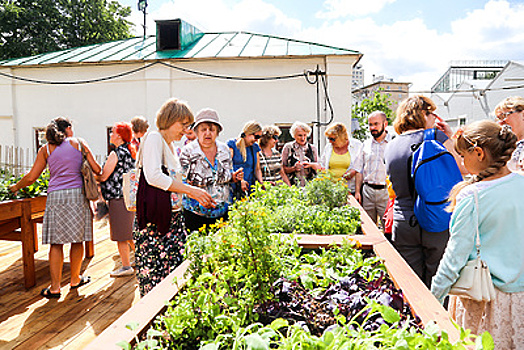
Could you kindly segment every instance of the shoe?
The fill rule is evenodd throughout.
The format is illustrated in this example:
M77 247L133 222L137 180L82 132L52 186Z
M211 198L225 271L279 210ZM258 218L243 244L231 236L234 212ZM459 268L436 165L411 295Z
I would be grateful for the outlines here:
M122 277L134 275L135 273L134 269L131 267L125 268L123 267L113 271L110 273L110 277Z
M41 290L40 295L48 299L58 299L61 297L61 293L54 293L50 292L50 288L49 287Z
M80 281L77 285L73 286L70 286L70 289L76 289L90 282L91 280L90 276L80 276Z

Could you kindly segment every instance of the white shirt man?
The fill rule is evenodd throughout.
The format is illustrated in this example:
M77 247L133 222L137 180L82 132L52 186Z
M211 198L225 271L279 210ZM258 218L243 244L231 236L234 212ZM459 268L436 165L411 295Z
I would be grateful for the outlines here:
M383 228L384 226L383 217L388 201L388 194L386 184L386 170L384 160L384 152L388 142L391 140L391 135L387 132L386 128L388 124L386 115L382 112L376 111L369 115L368 120L368 124L372 137L364 141L362 151L360 157L355 161L356 179L356 192L355 196L374 223L378 223L377 219L378 217Z

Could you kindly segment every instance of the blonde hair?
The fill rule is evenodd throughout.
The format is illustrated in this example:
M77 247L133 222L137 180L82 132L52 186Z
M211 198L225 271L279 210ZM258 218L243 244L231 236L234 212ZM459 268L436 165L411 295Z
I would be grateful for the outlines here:
M408 130L424 129L426 125L426 115L436 110L436 106L430 98L421 95L417 95L408 98L401 102L396 111L396 117L393 123L394 128L397 134L399 135Z
M328 126L325 132L325 136L327 137L334 136L341 139L342 140L346 141L349 139L348 136L347 128L346 127L343 123L337 122L338 123L331 124Z
M157 113L156 120L156 125L159 130L165 130L172 126L176 122L182 122L187 121L191 123L194 122L194 116L186 102L179 100L176 98L171 98L166 101L160 108Z
M521 112L520 111L524 110L524 98L519 96L510 96L505 99L498 104L495 108L495 115L497 115L507 110L509 111L514 110Z
M275 125L271 125L267 126L264 126L262 130L262 135L259 142L260 146L262 147L266 146L271 138L276 135L276 136L280 136L281 135L281 131L279 127Z
M290 133L293 138L295 138L295 135L298 129L302 129L304 131L308 133L308 138L311 133L312 129L305 123L298 121L297 121L293 123L290 129Z
M517 136L506 126L501 126L496 122L488 120L482 120L470 124L459 131L456 138L454 148L460 154L467 152L472 152L476 147L480 147L486 153L489 163L487 167L477 175L471 177L469 180L463 181L454 186L450 195L450 205L447 210L452 211L456 205L456 198L458 194L465 186L482 180L498 173L500 169L504 167L511 158L512 154L516 147Z
M242 156L244 162L245 162L247 158L247 154L245 140L245 136L251 135L256 133L262 130L262 127L260 123L256 121L252 120L253 121L248 121L244 126L241 133L238 138L236 144L236 145L240 152Z

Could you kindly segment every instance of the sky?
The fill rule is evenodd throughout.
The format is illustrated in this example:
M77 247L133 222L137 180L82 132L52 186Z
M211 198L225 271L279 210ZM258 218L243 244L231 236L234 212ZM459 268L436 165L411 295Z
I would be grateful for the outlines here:
M148 0L147 15L147 34L155 34L154 20L179 18L195 26L202 31L245 31L279 36L340 47L361 52L364 56L360 62L365 72L365 84L371 83L373 74L397 81L413 83L411 92L428 90L445 73L451 61L470 60L514 60L524 62L524 1L508 0L281 0ZM137 0L118 0L123 5L130 6L133 10L130 20L135 24L135 35L142 35L143 14L137 10Z

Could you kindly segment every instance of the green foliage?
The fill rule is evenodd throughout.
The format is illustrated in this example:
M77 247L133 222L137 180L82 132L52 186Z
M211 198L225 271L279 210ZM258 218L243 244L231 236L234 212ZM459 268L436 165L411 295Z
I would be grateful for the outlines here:
M382 89L374 92L372 96L363 100L359 105L355 105L352 109L352 118L358 118L360 129L353 132L353 136L362 141L366 139L369 136L367 118L369 114L375 111L381 111L385 113L389 124L393 123L394 113L390 107L392 103L389 98L390 94L384 94Z
M291 233L330 235L337 234L341 235L348 234L354 234L360 229L361 223L359 209L346 205L349 191L344 181L335 180L329 173L321 172L316 178L308 183L304 189L286 186L272 186L268 184L256 186L249 200L261 204L266 210L266 214L271 218L268 222L268 231L275 233Z
M41 0L37 1L27 0L0 0L0 60L29 56L43 53L127 38L131 36L130 31L132 24L126 19L131 13L130 7L126 7L113 0Z
M191 236L188 242L188 257L192 263L192 278L183 290L169 306L167 312L155 320L155 329L149 331L146 339L138 342L137 349L203 349L207 350L244 349L456 349L465 349L476 338L469 333L455 344L451 344L446 333L441 332L435 324L428 324L423 331L410 327L406 323L401 327L399 314L389 307L373 301L355 317L347 320L342 316L337 318L338 324L328 329L320 336L314 335L306 328L283 319L276 319L268 325L259 324L253 308L271 295L270 290L278 277L285 276L291 280L310 280L309 287L319 293L326 290L332 283L358 270L360 275L373 279L373 271L378 274L385 269L376 257L365 258L362 252L346 241L342 246L302 255L296 241L273 235L243 216L261 216L250 203L244 202L240 205L242 214L234 218L233 226L222 226L214 236L208 236L202 231ZM378 314L393 325L383 325L375 331L364 330L355 320L367 312L366 320ZM490 335L482 335L482 341L477 341L477 349L488 349L481 344L489 344ZM128 343L119 343L122 348L127 349Z
M243 349L451 349L465 349L465 345L472 345L474 337L467 332L459 343L453 345L448 341L446 333L440 332L436 326L430 324L424 331L410 327L407 322L401 323L401 317L396 310L366 298L367 306L348 319L337 309L333 312L335 323L320 335L311 333L307 327L278 318L266 325L262 324L256 311L261 305L276 301L279 281L286 280L301 286L313 296L322 295L335 283L345 280L350 276L360 276L366 285L375 285L384 278L385 268L380 259L355 248L351 241L344 241L341 245L304 254L292 234L271 234L277 208L300 204L307 208L330 208L322 204L313 204L308 201L307 190L284 186L264 188L260 185L248 199L236 202L231 209L228 223L220 222L192 233L186 243L186 258L190 261L189 272L192 276L182 290L168 306L167 311L158 317L144 339L137 340L136 349L201 349L210 350ZM389 322L372 331L361 326L357 319L371 320L379 316ZM329 195L328 184L316 184L311 187L322 195ZM331 211L346 210L347 206L335 206ZM124 349L131 348L127 342L117 344ZM490 339L486 336L481 343L488 344ZM320 220L327 219L316 212Z
M16 195L12 193L9 189L10 186L18 182L21 178L21 176L16 177L12 175L6 170L0 171L0 202L8 200L26 198L31 198L47 194L47 190L49 182L49 172L46 168L40 176L33 184L19 190Z
M336 207L340 207L347 204L349 190L345 181L341 179L336 179L328 172L323 171L319 173L316 177L305 186L305 192L307 201L311 204L318 205L324 205L330 210Z

